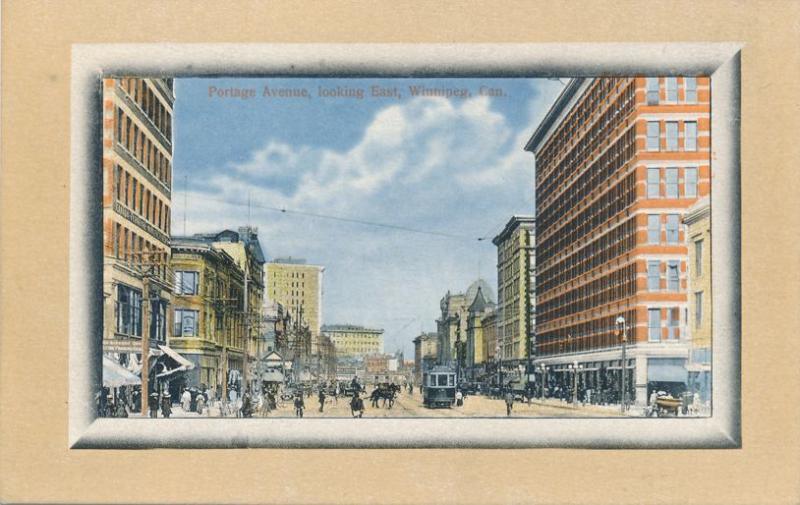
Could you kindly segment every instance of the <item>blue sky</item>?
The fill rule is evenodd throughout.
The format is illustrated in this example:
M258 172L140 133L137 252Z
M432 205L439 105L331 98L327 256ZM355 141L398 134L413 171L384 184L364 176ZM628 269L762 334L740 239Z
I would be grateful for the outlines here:
M174 126L173 234L188 234L232 228L249 223L258 227L260 239L268 257L295 256L325 266L323 309L323 322L360 324L385 328L386 351L404 350L408 358L414 355L411 341L421 330L434 332L440 299L447 291L460 292L479 276L496 286L496 251L490 240L513 214L533 214L534 156L523 151L524 144L563 86L562 81L535 79L299 79L196 79L177 79ZM263 207L281 208L448 234L455 238L272 211ZM411 96L410 86L467 90L468 96L447 98ZM264 88L306 90L308 97L286 98L262 96ZM319 96L319 88L348 95L363 89L364 99ZM395 97L370 97L372 86L398 89ZM481 87L499 90L502 96L482 96ZM241 90L253 90L255 97L240 98Z

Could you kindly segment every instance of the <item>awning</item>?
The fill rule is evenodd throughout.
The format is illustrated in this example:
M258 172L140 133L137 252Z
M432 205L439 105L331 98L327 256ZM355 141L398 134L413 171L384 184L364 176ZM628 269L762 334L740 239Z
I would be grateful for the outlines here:
M110 358L104 355L103 358L103 385L107 387L119 387L129 385L140 385L141 381L139 377L128 370Z
M648 364L647 377L648 381L661 382L687 382L687 371L685 367L686 359L678 358L648 358Z
M156 374L156 378L162 378L180 372L190 370L194 368L194 364L167 346L161 345L157 345L163 354L158 361L164 365L164 370Z
M283 376L280 372L276 371L268 371L261 375L261 380L267 382L283 382Z

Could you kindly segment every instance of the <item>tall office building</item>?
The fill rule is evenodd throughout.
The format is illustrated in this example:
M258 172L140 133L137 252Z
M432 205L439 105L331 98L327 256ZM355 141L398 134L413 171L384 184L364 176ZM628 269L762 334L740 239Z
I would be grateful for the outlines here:
M686 386L688 349L685 332L687 317L687 248L680 219L697 198L708 194L710 186L710 81L702 77L642 77L634 78L572 78L525 146L536 158L536 244L537 278L536 351L538 367L548 366L548 379L569 386L574 377L569 365L576 366L579 388L610 392L612 401L620 400L622 335L615 321L622 315L627 339L626 380L628 397L644 405L651 387L676 391Z
M277 258L266 264L266 275L267 281L266 292L269 303L279 302L291 316L293 321L302 316L303 322L308 325L311 333L311 354L315 356L319 355L319 338L321 330L322 310L323 277L324 267L320 266L307 264L304 259L294 258Z
M141 369L143 339L149 343L148 361L160 355L159 345L167 346L173 281L168 273L172 174L172 120L174 97L171 79L130 78L103 78L102 103L103 238L103 266L104 323L102 339L104 353L122 366L137 372Z
M497 247L498 260L497 265L498 280L497 333L500 355L504 361L523 361L529 358L528 346L534 342L535 328L535 256L534 252L535 234L535 218L531 216L513 216L501 232L492 241Z

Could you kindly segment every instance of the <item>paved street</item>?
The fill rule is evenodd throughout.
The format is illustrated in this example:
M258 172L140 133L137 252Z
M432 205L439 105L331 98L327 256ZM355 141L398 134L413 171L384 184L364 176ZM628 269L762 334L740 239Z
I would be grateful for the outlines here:
M412 395L403 392L397 398L392 409L385 407L372 408L369 399L365 398L365 418L384 417L400 418L405 417L506 417L505 401L481 396L468 396L462 407L431 409L425 408L422 404L422 397L417 391ZM511 417L615 417L620 415L616 406L597 406L591 405L574 407L561 401L548 399L544 402L533 400L530 405L524 402L515 402ZM340 397L336 403L333 398L327 398L323 414L319 412L319 405L316 395L305 399L306 408L303 417L351 417L348 397ZM287 418L296 416L291 402L283 402L276 411L270 412L269 417ZM177 404L173 409L173 417L198 417L197 413L185 413ZM219 417L219 408L215 405L210 412L210 417ZM637 415L634 411L630 415Z

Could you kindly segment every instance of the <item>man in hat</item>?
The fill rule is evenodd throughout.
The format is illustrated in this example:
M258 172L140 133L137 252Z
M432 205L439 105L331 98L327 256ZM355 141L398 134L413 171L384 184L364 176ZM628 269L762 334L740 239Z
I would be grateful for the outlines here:
M158 393L154 392L149 395L148 409L149 407L149 417L153 418L157 418L158 414L159 405L158 404Z
M324 405L326 397L325 392L323 387L321 387L320 386L318 399L319 403L319 412L322 413L324 409Z
M510 387L506 389L505 400L506 405L507 409L507 416L510 416L513 406L514 400L514 396L513 392Z
M294 404L296 417L302 418L303 416L304 403L302 390L296 396L294 400Z
M163 394L161 407L162 413L163 418L169 418L171 414L171 395L167 392Z

